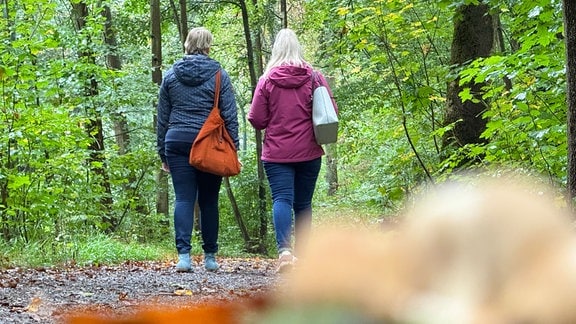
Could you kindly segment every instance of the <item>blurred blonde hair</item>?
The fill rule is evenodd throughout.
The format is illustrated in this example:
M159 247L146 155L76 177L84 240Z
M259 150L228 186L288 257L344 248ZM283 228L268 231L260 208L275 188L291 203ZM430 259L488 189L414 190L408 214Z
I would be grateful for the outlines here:
M291 65L303 67L309 64L304 60L302 47L294 31L290 29L286 28L280 30L276 36L271 56L265 70L264 75L268 74L272 68L283 65Z
M203 27L197 27L190 30L187 36L186 40L184 44L185 49L185 53L189 55L192 54L202 54L207 55L209 54L209 50L212 44L213 37L210 31Z

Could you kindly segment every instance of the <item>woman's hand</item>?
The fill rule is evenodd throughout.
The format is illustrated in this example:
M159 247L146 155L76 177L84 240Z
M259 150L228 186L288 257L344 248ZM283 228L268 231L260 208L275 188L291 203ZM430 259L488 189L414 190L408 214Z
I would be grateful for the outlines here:
M162 162L162 170L168 173L170 173L170 169L167 163L166 162Z

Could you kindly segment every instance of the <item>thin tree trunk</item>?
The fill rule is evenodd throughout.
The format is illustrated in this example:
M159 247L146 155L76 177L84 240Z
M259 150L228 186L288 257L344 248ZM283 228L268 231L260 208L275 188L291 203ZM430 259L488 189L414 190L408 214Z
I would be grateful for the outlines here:
M178 8L174 0L169 0L170 6L172 10L174 21L178 30L179 36L183 50L184 50L184 43L186 39L188 32L188 26L187 5L186 0L178 0Z
M108 53L106 57L108 68L112 70L117 71L122 69L122 62L117 52L117 41L116 34L113 27L113 21L111 11L108 6L104 6L103 16L105 17L105 22L104 39L109 48ZM127 119L125 115L112 109L113 128L119 155L125 155L131 151L129 129ZM141 214L148 214L149 211L145 202L147 200L142 197L139 190L140 179L133 171L127 177L127 182L124 186L124 192L131 196L130 199L135 198L136 203L135 210ZM126 207L125 212L132 208ZM124 218L120 217L120 222Z
M108 6L104 6L103 16L105 17L105 21L104 40L109 49L106 58L107 65L110 70L118 71L122 69L122 63L117 51L117 43L116 34L114 30L111 11ZM130 137L126 118L123 114L113 111L113 116L115 139L118 146L118 155L125 155L129 150Z
M568 180L568 191L569 205L574 209L574 197L576 197L576 2L573 0L563 0L564 23L566 51L567 98L568 114L567 118L568 132L567 130L568 142L568 172L567 176Z
M8 242L12 237L12 233L9 220L9 215L4 211L7 210L9 193L8 186L8 180L5 178L0 179L0 223L2 227L1 231L3 239ZM10 18L9 5L8 0L2 0L3 10L3 18L6 23L6 28L10 31L10 42L14 41L16 37L13 27L13 22ZM6 153L5 160L4 157L2 158L7 162L3 167L7 169L13 168L13 166L11 155L12 150L11 148L12 140L8 140L6 144L6 148L5 152L0 152L0 156ZM8 127L3 128L5 132L13 131L11 122Z
M8 213L5 212L8 206L8 199L9 195L8 186L8 181L4 179L0 181L0 221L1 227L2 239L7 242L12 239L11 230ZM9 162L9 157L8 160Z
M325 162L326 168L325 179L328 185L328 189L327 193L329 197L335 195L339 187L338 172L337 173L338 167L337 143L325 145ZM334 83L333 78L328 77L328 81L330 85Z
M230 181L228 177L223 177L226 192L228 197L230 201L234 216L240 229L241 234L244 241L246 245L246 250L249 252L254 252L250 250L250 245L249 247L247 243L251 241L250 236L244 221L242 217L236 200L232 191Z
M285 0L280 0L280 6L281 22L282 28L288 28L288 22L287 5L287 1Z
M260 158L262 147L262 132L255 129L255 136L257 161L258 191L258 206L257 213L259 221L259 234L257 246L260 253L267 254L266 242L266 238L268 234L268 226L269 220L267 210L266 182L264 170ZM252 92L253 93L258 81L258 77L262 72L261 48L260 35L259 31L256 31L257 35L255 40L256 46L253 45L252 36L252 31L250 27L247 5L244 0L239 0L238 4L241 9L244 33L247 51L247 58ZM252 5L256 6L258 1L252 0ZM251 245L249 241L246 243Z
M180 14L180 18L179 27L182 46L184 46L184 43L187 37L188 31L188 24L187 9L186 0L179 0Z
M502 56L506 51L504 39L504 34L502 28L503 28L501 22L500 17L501 16L497 13L493 15L493 19L494 41L494 47ZM509 92L512 88L512 84L511 79L505 76L503 79L506 88Z
M337 144L329 144L325 146L326 152L325 162L326 164L326 170L325 179L328 185L328 189L327 193L329 197L335 195L339 187L338 173L337 170L338 161L337 148Z
M158 85L160 85L162 81L162 60L161 25L160 0L150 0L151 30L152 72L152 81ZM156 213L166 215L166 223L169 223L168 185L168 178L166 173L158 168L156 175L157 188L156 205ZM155 112L154 117L154 125L156 125L157 116ZM156 111L157 103L154 106L154 111Z
M255 135L257 160L258 188L259 205L258 212L260 222L259 231L259 239L260 251L263 253L267 253L266 242L266 238L268 235L268 230L269 218L267 206L267 200L266 177L263 165L261 159L263 137L261 130L256 130ZM260 27L256 27L254 38L254 46L255 52L251 50L250 53L252 57L250 67L251 73L252 97L258 81L258 76L263 74L264 68L264 63L262 55L262 32ZM249 32L247 36L251 35L251 33L248 22L248 16L246 16L245 23L245 31ZM253 6L257 6L257 0L252 0ZM252 45L252 42L247 39L247 44Z
M91 140L89 147L90 152L89 163L92 173L99 178L99 183L102 188L102 196L100 200L104 213L102 218L103 226L110 232L114 231L117 225L117 220L112 217L110 212L113 204L111 187L108 175L106 171L106 163L104 155L104 142L102 118L94 107L87 109L86 113L89 121L86 127L86 131ZM73 9L72 13L76 29L80 31L85 28L86 20L89 14L87 5L83 2L73 3L71 3ZM92 98L98 94L98 85L96 79L92 76L86 76L89 80L85 88L85 95ZM80 58L91 64L96 64L93 53L86 51L78 53Z

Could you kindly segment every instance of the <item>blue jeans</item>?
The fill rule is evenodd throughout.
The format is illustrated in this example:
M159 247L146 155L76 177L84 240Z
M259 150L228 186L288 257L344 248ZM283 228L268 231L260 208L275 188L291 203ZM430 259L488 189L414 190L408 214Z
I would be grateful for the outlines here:
M205 253L216 253L218 249L219 214L218 203L220 187L222 182L222 177L200 171L189 165L188 160L191 147L191 143L181 142L166 142L165 149L167 161L170 171L175 194L174 218L175 240L176 248L179 254L189 253L191 249L191 238L194 222L194 207L197 198L200 211L200 226L203 243L202 248Z
M275 231L278 251L287 250L292 250L292 233L294 232L294 243L295 248L299 249L305 245L306 236L311 227L312 219L312 209L311 205L316 183L321 166L321 157L310 161L291 163L283 163L263 162L267 177L271 190L273 205L273 223Z

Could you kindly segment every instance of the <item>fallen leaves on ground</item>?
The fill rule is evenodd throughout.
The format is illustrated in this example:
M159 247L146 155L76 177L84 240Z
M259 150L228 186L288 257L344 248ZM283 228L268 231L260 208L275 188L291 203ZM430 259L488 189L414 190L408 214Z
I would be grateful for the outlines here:
M217 258L221 268L216 272L208 272L204 270L200 259L195 259L196 266L191 273L178 273L174 271L174 262L129 261L117 266L106 265L82 267L75 266L49 267L30 269L18 268L0 269L0 316L4 323L58 323L69 314L78 313L93 313L111 317L134 313L141 305L152 305L176 307L183 307L195 305L211 300L227 301L237 299L244 299L268 292L274 287L276 280L274 260L258 258Z

